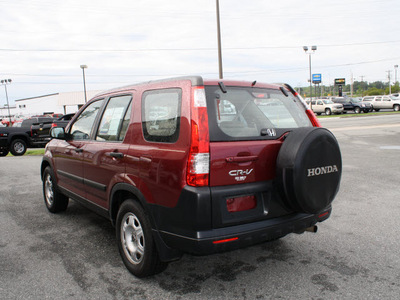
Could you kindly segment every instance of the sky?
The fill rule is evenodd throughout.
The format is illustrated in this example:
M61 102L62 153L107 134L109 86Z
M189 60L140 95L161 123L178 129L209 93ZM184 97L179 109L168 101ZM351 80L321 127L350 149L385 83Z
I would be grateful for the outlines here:
M87 90L103 90L155 79L189 75L201 75L206 78L218 78L218 58L216 10L216 0L61 0L0 0L0 79L13 79L7 88L10 105L16 100L61 92L83 91L83 75L80 65L87 65L85 72ZM219 0L220 11L223 71L225 79L246 80L264 82L285 82L295 87L308 86L309 70L309 55L304 52L303 46L317 46L317 50L311 55L312 73L321 74L323 85L333 84L335 78L346 78L346 83L353 81L387 81L390 73L392 83L396 77L395 65L400 65L400 0L310 0L306 1L290 0ZM0 108L7 102L3 86L0 90Z

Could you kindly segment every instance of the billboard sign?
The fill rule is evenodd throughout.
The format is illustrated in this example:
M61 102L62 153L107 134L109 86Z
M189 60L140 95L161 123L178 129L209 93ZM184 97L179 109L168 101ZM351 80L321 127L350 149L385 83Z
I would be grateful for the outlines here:
M315 84L317 84L321 83L322 79L322 78L321 74L312 74L312 82Z
M345 85L345 78L336 78L334 84L335 82L335 86L337 85L341 86L339 85Z

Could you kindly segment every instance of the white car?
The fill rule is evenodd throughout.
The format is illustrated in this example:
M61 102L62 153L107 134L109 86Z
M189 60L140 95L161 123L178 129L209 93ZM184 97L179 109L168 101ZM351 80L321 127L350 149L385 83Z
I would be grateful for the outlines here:
M387 96L365 96L362 101L371 103L375 111L379 111L381 109L392 109L395 111L400 111L400 99L390 95L385 95Z
M335 103L328 99L319 99L315 100L312 100L311 105L312 103L311 107L314 113L318 115L324 113L327 115L335 114L339 114L343 113L343 105L338 103Z

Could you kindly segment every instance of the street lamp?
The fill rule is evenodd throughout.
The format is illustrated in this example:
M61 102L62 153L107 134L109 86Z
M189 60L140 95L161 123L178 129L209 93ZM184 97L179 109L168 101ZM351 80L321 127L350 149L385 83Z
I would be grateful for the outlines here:
M10 79L5 79L0 81L3 86L4 84L5 89L7 104L8 110L9 122L9 126L13 125L12 124L10 110L9 102L8 98L7 87L6 89L7 84L9 84L13 81Z
M317 46L311 46L310 52L308 46L303 46L303 51L304 49L305 53L309 55L309 73L310 91L310 106L312 109L312 79L311 62L311 54L314 54L317 49Z
M85 68L87 68L87 65L80 65L81 70L82 68L83 74L83 80L84 88L85 104L87 101L86 87L85 78Z
M398 65L394 65L395 73L395 84L397 84L397 73Z

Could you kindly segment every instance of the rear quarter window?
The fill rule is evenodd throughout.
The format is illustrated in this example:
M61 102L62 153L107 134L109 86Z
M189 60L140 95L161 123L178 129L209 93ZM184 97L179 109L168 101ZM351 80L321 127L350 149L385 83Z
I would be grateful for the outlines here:
M209 119L210 137L211 141L249 140L266 139L272 138L261 134L264 129L275 129L278 135L271 137L273 138L279 137L281 132L291 128L306 127L312 126L310 121L305 112L304 107L299 100L290 94L286 97L279 89L268 89L240 87L226 87L227 92L224 94L218 86L205 86Z
M142 123L143 133L145 140L155 142L173 143L177 141L179 136L181 112L182 89L162 89L160 90L154 90L143 93L142 100Z

